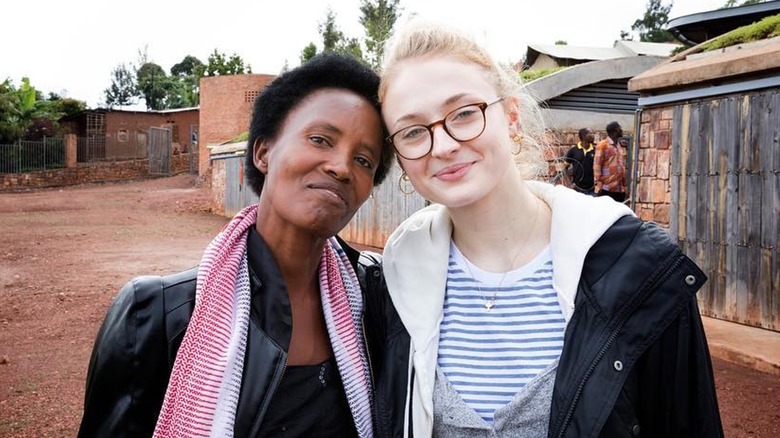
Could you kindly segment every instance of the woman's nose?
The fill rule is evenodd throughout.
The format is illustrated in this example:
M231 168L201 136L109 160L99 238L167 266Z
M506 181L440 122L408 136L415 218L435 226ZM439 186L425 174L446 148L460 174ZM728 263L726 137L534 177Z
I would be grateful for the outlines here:
M431 154L432 156L441 157L447 156L459 147L460 143L452 137L450 135L446 130L442 123L431 128L431 137L432 145Z
M350 156L347 152L338 150L340 148L332 148L332 154L325 164L326 172L335 178L344 181L348 181L351 177L351 163L352 161Z

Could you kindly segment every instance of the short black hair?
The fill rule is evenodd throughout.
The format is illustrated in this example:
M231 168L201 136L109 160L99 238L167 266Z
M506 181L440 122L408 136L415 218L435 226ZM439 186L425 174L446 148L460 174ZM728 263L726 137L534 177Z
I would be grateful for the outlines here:
M617 121L612 121L606 125L606 131L608 135L612 133L616 133L617 131L622 129L620 125Z
M264 183L265 175L255 167L253 158L255 142L275 138L282 126L287 116L300 102L313 93L322 89L335 88L353 92L367 100L375 109L380 117L380 123L382 127L382 149L379 163L374 176L374 186L379 185L386 176L392 161L393 152L389 143L384 140L388 135L381 118L381 109L378 98L379 75L368 66L348 55L330 52L318 54L303 64L278 76L272 80L255 100L250 124L245 161L245 175L249 185L259 197Z
M588 132L591 129L587 128L581 128L578 132L578 136L580 140L585 140Z

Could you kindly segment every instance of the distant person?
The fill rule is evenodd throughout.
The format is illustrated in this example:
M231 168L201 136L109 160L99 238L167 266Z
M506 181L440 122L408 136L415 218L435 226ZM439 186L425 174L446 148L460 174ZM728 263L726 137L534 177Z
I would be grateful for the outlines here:
M361 254L336 237L388 172L393 153L386 142L377 99L378 74L351 57L325 53L276 78L264 90L254 104L245 162L247 181L260 200L236 214L205 250L200 266L171 276L139 276L126 284L112 304L97 335L88 369L84 412L78 437L335 437L373 437L372 379L368 356L374 325L362 319L366 300L360 289L368 264L358 264Z
M626 166L625 157L626 151L619 143L623 133L621 126L616 120L606 125L607 138L600 141L596 147L594 158L593 170L594 178L594 189L597 196L608 196L618 202L624 202L626 198Z
M594 143L594 133L588 128L583 128L578 131L579 143L568 150L564 159L567 173L572 181L573 187L576 191L590 195L595 195L594 182L593 167L595 151Z

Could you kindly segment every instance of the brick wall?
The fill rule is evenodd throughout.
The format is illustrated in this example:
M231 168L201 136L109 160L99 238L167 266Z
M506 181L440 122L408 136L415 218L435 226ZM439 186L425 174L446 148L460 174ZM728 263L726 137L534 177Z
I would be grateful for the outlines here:
M244 74L240 75L227 75L202 78L200 82L199 146L199 175L204 176L210 165L210 158L207 146L221 144L234 138L248 129L255 96L276 76L263 74Z
M669 108L644 110L642 114L640 130L639 149L636 165L637 184L636 203L635 210L640 219L654 221L668 228L670 211L671 195L670 179L671 165L671 133L673 110Z
M75 167L17 174L0 174L0 191L13 191L38 188L68 186L86 183L104 182L130 180L149 178L148 167L148 160L133 160L129 161L103 162L81 164ZM186 173L189 169L189 154L179 154L171 158L171 174Z

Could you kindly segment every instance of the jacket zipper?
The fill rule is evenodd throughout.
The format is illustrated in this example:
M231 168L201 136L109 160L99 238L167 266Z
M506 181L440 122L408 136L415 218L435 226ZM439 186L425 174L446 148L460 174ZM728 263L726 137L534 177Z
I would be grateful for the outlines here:
M372 421L374 422L378 421L378 416L376 408L375 389L376 385L375 385L373 369L366 332L365 317L365 307L363 311L363 315L361 318L362 331L362 335L364 343L364 348L367 360L369 371L369 379L371 386L371 404L370 402L372 417ZM377 428L372 425L373 430Z
M683 262L683 257L676 253L670 262L666 262L666 267L660 272L664 273L639 292L629 304L626 305L621 312L619 322L615 330L611 334L589 367L586 373L578 386L560 429L557 438L562 438L573 416L575 408L586 383L605 354L615 340L626 320L637 303L642 301L648 292L671 276L671 273Z
M378 269L375 265L364 267L364 273L366 280L366 290L363 295L363 306L361 318L362 334L365 352L369 369L369 379L371 386L371 405L372 422L374 423L378 422L378 413L376 405L376 387L374 377L373 366L370 351L369 344L366 333L366 324L365 320L366 316L366 311L368 299L368 291L370 290L375 292L380 290L380 286L375 283L373 275L368 275L370 269ZM375 431L377 427L372 423L372 427ZM368 286L370 281L370 287Z

